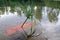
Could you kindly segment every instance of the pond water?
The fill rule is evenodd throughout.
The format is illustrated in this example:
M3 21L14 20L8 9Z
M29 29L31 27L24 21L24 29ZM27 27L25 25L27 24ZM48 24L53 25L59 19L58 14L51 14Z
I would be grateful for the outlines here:
M37 35L38 33L42 32L42 34L40 35L45 36L43 38L45 37L45 38L48 38L48 40L60 40L60 10L59 9L51 8L46 6L41 8L41 10L37 9L38 11L35 10L35 15L33 15L36 21L36 30L38 31L36 32ZM12 38L12 36L9 36L5 31L5 29L10 28L10 27L14 27L14 26L20 25L21 23L23 23L26 18L25 14L23 12L21 12L21 15L18 14L17 12L12 13L8 10L8 12L4 12L5 13L0 15L0 40L5 40L6 39L6 40L9 40L9 38ZM27 22L31 22L31 20L29 18ZM38 40L40 40L40 36L37 38ZM29 32L27 30L29 30L29 28L28 29L26 29L27 32ZM13 38L15 38L13 34ZM45 39L41 39L41 40L45 40ZM20 32L16 33L17 34ZM37 8L35 7L35 9ZM16 37L17 35L15 35ZM35 40L37 39L35 38ZM35 17L35 16L37 16ZM36 17L38 17L36 18Z

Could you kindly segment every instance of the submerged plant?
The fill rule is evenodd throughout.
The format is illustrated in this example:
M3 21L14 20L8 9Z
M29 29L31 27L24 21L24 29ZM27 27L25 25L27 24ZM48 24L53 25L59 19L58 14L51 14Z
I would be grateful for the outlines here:
M27 34L27 32L23 29L23 26L26 23L27 19L24 22L21 27L25 35L26 38L26 40L30 39L30 38L39 36L41 33L40 34L34 35L36 31L36 29L33 30L32 26L30 30L30 34ZM32 30L33 30L33 31Z
M36 31L36 29L32 30L34 29L31 27L30 32L30 34L27 34L25 30L24 31L23 27L27 20L31 18L32 19L33 19L31 9L28 9L27 12L27 16L26 14L27 17L25 21L23 23L21 27L26 37L26 40L30 39L30 38L39 36L41 33L37 34L39 35L34 35Z

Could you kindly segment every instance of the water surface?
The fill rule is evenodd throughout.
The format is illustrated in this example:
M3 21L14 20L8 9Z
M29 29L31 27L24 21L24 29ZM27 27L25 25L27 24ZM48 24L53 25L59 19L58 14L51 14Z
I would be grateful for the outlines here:
M35 11L35 13L36 15L33 15L36 21L36 30L37 30L36 34L40 33L40 32L42 32L42 34L41 35L44 36L44 37L42 37L40 36L36 39L41 40L39 38L43 38L43 40L45 40L44 37L49 39L49 40L60 40L60 10L59 9L51 8L46 6L45 7L42 7L42 9L41 10L38 9L38 11ZM22 13L20 16L17 12L14 12L14 14L8 11L9 12L8 14L6 13L0 15L0 34L1 36L0 36L0 40L5 40L5 39L7 40L8 38L10 38L10 37L12 38L12 37L6 34L5 29L10 27L14 27L14 26L20 25L21 23L23 23L26 18L25 14ZM31 20L29 18L27 22L31 22ZM29 30L29 28L25 30L28 32L27 30ZM18 33L16 34L16 37ZM40 13L40 11L42 12ZM40 13L40 15L38 13ZM13 38L14 38L14 35ZM43 34L43 35L42 34ZM3 38L2 38L3 37Z

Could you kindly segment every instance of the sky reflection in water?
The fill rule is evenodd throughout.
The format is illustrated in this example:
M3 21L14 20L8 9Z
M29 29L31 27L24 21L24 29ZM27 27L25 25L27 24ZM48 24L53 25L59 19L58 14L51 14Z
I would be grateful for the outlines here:
M46 36L52 40L56 39L54 40L58 40L60 37L59 38L55 36L59 35L60 36L59 32L60 34L60 12L59 10L59 15L57 16L58 20L57 22L50 22L48 18L48 13L50 13L46 11L49 9L50 11L50 8L46 7L45 6L42 10L42 17L41 21L39 25L42 24L41 25L41 27L43 32ZM4 31L3 30L12 26L14 26L22 23L26 18L26 17L23 13L22 16L20 16L15 12L13 15L12 13L0 15L0 33L2 34ZM21 19L22 19L22 20L21 21ZM30 20L29 19L29 21L30 21ZM56 38L55 39L55 37L56 37ZM40 26L39 26L39 27L40 27ZM53 39L52 39L52 38L53 38ZM57 38L58 38L58 39L57 39Z

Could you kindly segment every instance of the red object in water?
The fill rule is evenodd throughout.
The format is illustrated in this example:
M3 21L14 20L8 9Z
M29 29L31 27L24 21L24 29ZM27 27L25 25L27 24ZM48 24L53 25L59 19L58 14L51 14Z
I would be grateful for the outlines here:
M22 29L21 27L22 25L23 24L16 26L6 29L6 33L9 35L11 35L15 33L17 32L15 31L18 31ZM32 26L34 24L31 22L27 23L26 22L23 26L24 29Z

